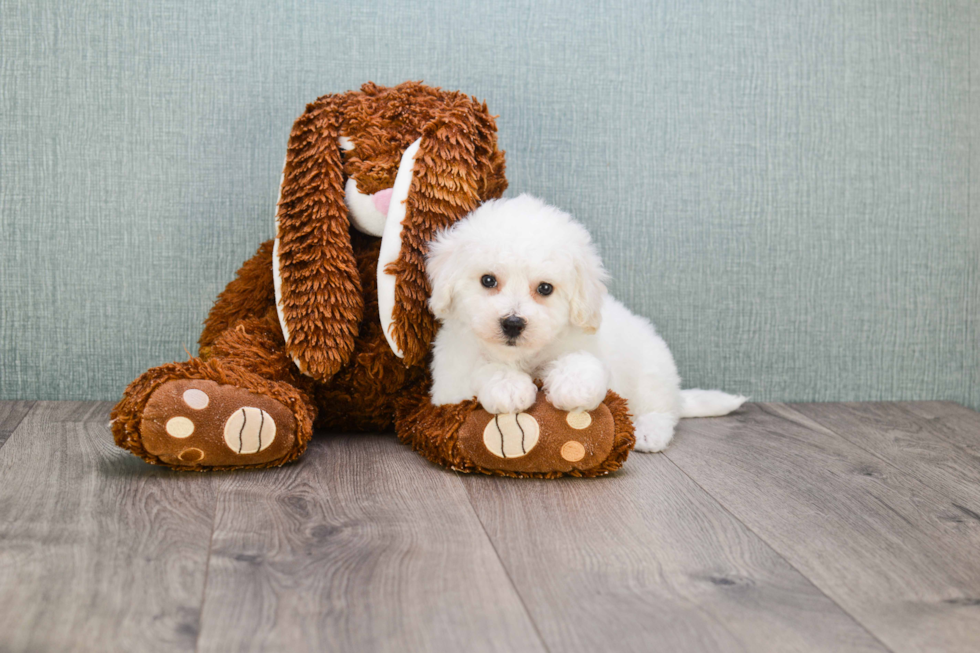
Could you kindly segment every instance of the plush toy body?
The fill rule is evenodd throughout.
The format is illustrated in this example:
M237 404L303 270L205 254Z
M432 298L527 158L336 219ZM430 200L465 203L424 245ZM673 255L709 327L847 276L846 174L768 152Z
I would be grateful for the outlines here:
M434 408L428 400L427 356L437 326L426 304L429 294L424 268L425 245L435 233L506 189L503 152L497 149L495 123L484 105L465 95L408 83L390 89L367 84L358 92L325 96L310 104L292 129L278 205L276 240L264 243L218 298L204 325L199 357L150 369L131 384L112 413L115 442L151 463L194 470L276 466L297 458L305 449L315 426L333 431L392 430L430 460L461 470L520 476L600 475L620 466L634 444L625 402L612 394L593 414L570 416L540 400L531 411L514 416L490 416L472 402Z

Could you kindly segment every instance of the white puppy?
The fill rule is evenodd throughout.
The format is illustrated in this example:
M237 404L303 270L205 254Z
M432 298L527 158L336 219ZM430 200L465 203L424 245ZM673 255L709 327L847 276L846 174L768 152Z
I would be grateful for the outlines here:
M434 343L432 400L437 405L457 403L475 396L489 413L518 413L532 406L536 397L535 377L542 380L547 400L558 409L568 411L596 409L610 388L625 398L634 417L637 451L662 451L670 442L679 417L727 415L746 400L718 391L680 390L680 380L671 352L649 322L606 294L606 272L587 231L567 214L526 194L513 199L487 202L431 242L426 266L432 289L430 308L443 325Z

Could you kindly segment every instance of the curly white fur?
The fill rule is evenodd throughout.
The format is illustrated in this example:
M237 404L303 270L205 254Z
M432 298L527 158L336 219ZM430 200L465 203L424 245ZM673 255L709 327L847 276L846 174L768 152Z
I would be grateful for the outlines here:
M456 403L475 396L489 413L516 413L531 407L536 397L535 377L542 380L547 400L562 411L591 410L599 406L609 387L625 398L634 416L638 451L661 451L670 443L679 417L723 415L739 407L745 399L718 391L680 390L680 380L671 352L651 324L605 293L606 272L587 231L566 213L526 194L514 199L490 201L440 235L431 244L426 266L432 288L430 307L443 324L434 344L432 401L438 405ZM525 321L520 334L507 333L502 321L509 317ZM495 285L487 288L483 278L489 274Z

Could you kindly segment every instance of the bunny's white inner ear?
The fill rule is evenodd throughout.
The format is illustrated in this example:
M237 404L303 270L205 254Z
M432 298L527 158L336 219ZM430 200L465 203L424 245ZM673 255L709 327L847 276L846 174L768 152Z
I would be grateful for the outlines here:
M284 316L282 306L282 293L281 289L282 283L281 279L279 255L280 234L279 229L278 207L281 196L281 191L284 180L285 170L283 170L279 186L280 190L277 198L276 207L275 223L276 227L276 235L273 246L272 259L272 267L274 286L276 309L280 325L285 342L288 348L289 340L289 329ZM298 358L293 357L294 362L301 372L305 374L303 367Z
M406 149L402 156L394 184L382 238L377 269L377 284L379 313L382 330L391 349L397 357L403 358L403 353L396 343L392 332L393 326L393 311L395 303L396 276L384 271L388 264L398 259L401 250L403 222L406 215L406 202L411 184L415 159L421 143L420 137Z
M289 341L289 330L285 320L282 308L282 294L281 287L282 283L281 279L279 255L280 235L280 227L278 213L278 208L281 198L282 186L284 182L284 177L285 171L283 170L280 181L279 189L279 194L277 198L275 217L276 236L274 242L272 256L272 266L274 285L275 300L278 318L286 344L288 345Z

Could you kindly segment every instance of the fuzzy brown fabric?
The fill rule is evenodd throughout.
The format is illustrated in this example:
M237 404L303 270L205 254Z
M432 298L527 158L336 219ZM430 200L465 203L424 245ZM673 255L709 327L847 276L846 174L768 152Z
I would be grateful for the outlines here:
M481 441L484 428L492 418L473 400L450 406L433 406L427 394L421 393L404 399L399 406L397 429L399 438L430 461L463 472L476 472L492 475L526 478L555 478L563 476L592 477L602 476L619 469L626 460L635 443L634 431L626 401L610 390L601 406L593 414L593 423L589 429L577 430L565 424L565 413L548 405L540 393L538 402L528 411L541 425L542 435L536 448L520 458L494 460L493 454L478 454L473 442ZM559 453L561 445L570 440L582 442L587 453L581 461L571 462L562 459ZM604 437L610 438L597 456L590 455L592 448ZM612 424L600 423L601 419L610 420ZM494 467L489 465L484 461L494 461Z
M504 153L497 148L495 123L485 104L465 95L409 82L389 89L366 83L360 91L325 96L307 106L290 135L278 212L278 249L282 314L290 337L286 342L276 309L273 276L273 242L264 242L217 299L200 337L200 357L151 369L130 384L112 414L115 442L148 461L181 469L208 469L208 457L186 465L177 442L165 457L151 453L142 439L143 412L154 393L161 393L146 428L161 432L170 406L178 406L176 386L163 387L169 380L202 379L248 391L282 404L295 418L295 445L281 457L255 464L245 455L240 465L225 464L227 452L215 456L213 469L271 466L295 459L305 449L314 425L334 431L385 431L397 426L402 438L431 460L465 471L549 477L563 475L595 476L619 468L632 446L632 429L623 400L611 395L605 402L616 429L608 457L583 470L560 461L556 470L524 474L491 469L466 458L455 431L476 408L475 401L438 409L429 404L427 358L437 325L426 304L430 291L424 271L424 253L433 233L457 221L482 202L500 196L506 188ZM400 255L386 270L396 276L392 336L405 355L399 360L384 337L378 313L377 270L381 240L351 229L344 199L345 180L353 176L361 192L369 195L392 186L405 148L421 137L405 208ZM195 427L215 442L223 424L199 424ZM207 386L220 395L215 406L232 406L234 393ZM354 150L342 152L337 141L342 134L355 144ZM263 403L269 415L280 414L278 407ZM229 419L223 407L211 419Z
M485 105L474 107L465 96L453 96L442 113L425 127L416 161L415 173L408 197L400 257L387 269L397 277L393 321L395 325L394 339L402 351L407 366L424 363L436 330L435 321L426 304L431 290L426 276L424 258L428 243L438 231L449 226L474 209L484 200L496 197L487 193L505 190L495 174L496 135L494 122Z
M351 245L348 213L344 201L344 180L339 139L344 116L343 110L350 94L338 96L326 96L309 105L306 111L295 123L289 140L278 212L280 241L279 252L282 283L282 312L290 334L288 350L303 373L318 379L327 379L348 362L353 351L358 325L364 312L360 278Z
M290 336L287 348L304 373L322 380L338 372L351 358L361 318L366 314L362 295L365 278L359 274L344 197L345 176L354 176L362 193L371 194L393 185L403 151L415 140L422 137L407 202L401 253L390 269L396 276L393 334L408 367L423 364L435 332L434 319L425 305L429 292L424 266L425 247L434 233L458 220L485 200L499 197L506 188L503 153L496 148L496 125L485 104L459 92L446 92L416 83L406 83L390 89L366 83L358 93L325 96L312 103L294 125L289 144L278 213L280 239L279 252L282 281L282 311ZM342 134L357 146L343 155L337 143Z
M204 329L199 339L200 354L206 356L211 345L222 333L239 322L250 317L265 314L275 306L275 295L273 282L272 261L273 240L261 244L256 255L244 263L234 279L219 295L206 320Z
M231 361L215 358L204 361L198 357L185 362L168 364L150 369L131 383L127 388L122 399L114 408L111 414L112 431L117 445L130 451L148 462L196 471L278 466L296 459L304 452L312 434L315 411L307 395L290 384L272 381L244 369ZM178 465L148 451L142 441L141 424L145 407L152 395L166 383L177 379L203 379L238 388L271 398L289 409L295 420L295 447L281 458L253 465L244 460L240 464L205 467L198 465Z
M274 466L294 458L302 452L306 441L297 441L296 421L288 406L264 394L253 393L246 389L205 379L170 379L152 393L143 410L140 426L141 443L146 452L168 465L201 469L210 468L236 468L246 461L249 467Z

